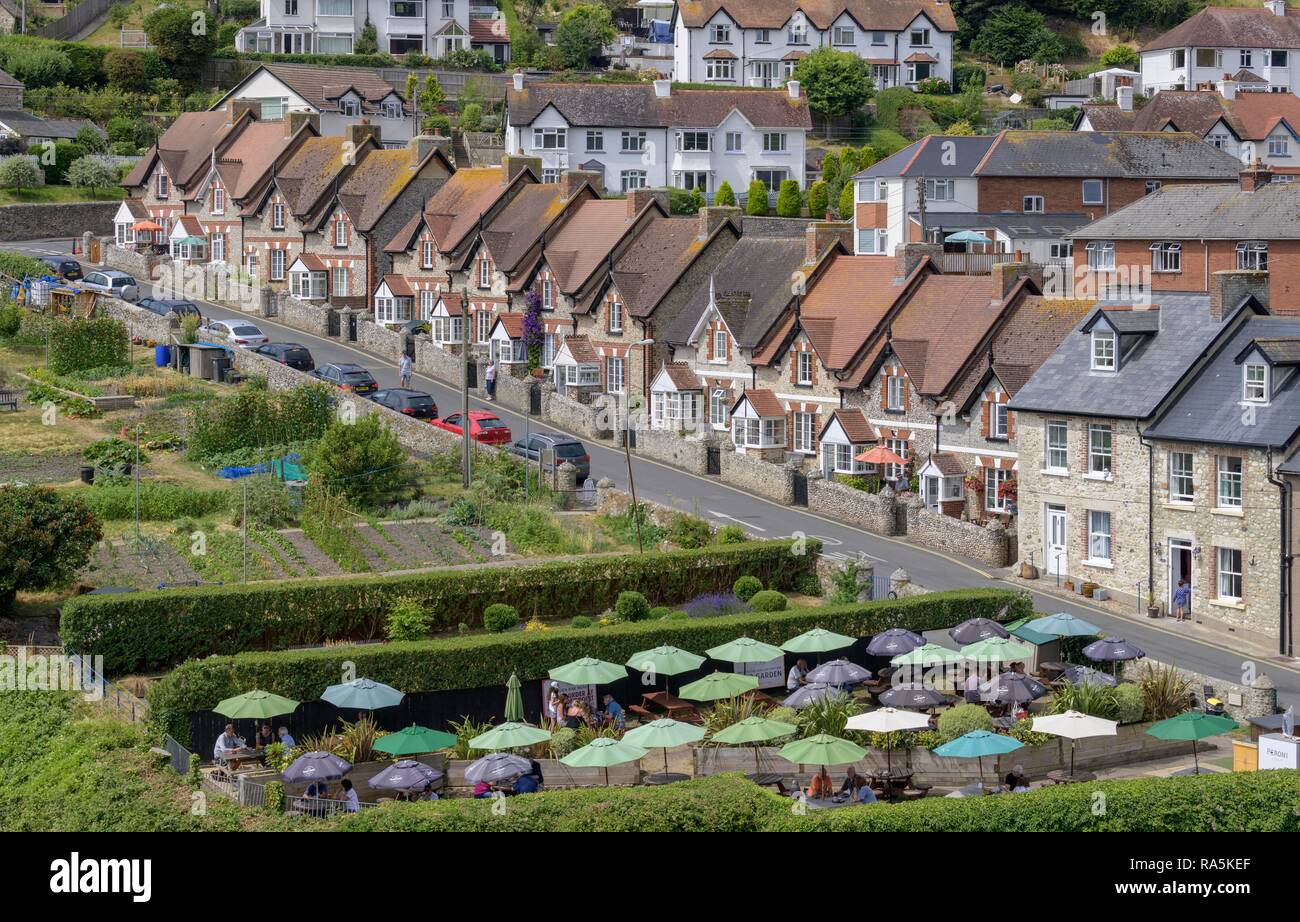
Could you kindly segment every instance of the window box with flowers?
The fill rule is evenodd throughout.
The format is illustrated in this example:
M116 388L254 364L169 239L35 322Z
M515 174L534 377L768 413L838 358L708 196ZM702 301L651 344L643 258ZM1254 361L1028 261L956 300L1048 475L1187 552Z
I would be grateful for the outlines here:
M1005 512L1009 515L1014 515L1016 511L1017 491L1017 481L1014 477L1004 481L998 486L997 495L1005 507Z

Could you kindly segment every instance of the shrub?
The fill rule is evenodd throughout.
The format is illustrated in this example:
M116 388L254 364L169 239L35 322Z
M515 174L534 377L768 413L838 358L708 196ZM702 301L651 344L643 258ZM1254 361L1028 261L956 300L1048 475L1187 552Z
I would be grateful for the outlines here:
M115 173L99 156L84 156L72 162L65 177L68 184L78 188L97 189L107 189L117 184L117 178Z
M86 565L91 551L102 535L100 524L88 507L77 499L64 496L51 489L29 486L0 486L0 594L0 613L7 612L12 605L17 591L55 588L65 585Z
M1145 715L1145 708L1140 687L1132 683L1124 683L1116 687L1117 719L1121 724L1128 724L1141 722Z
M41 184L41 178L29 155L18 154L0 160L0 188L17 190L33 188ZM42 275L47 273L38 273Z
M185 517L198 518L210 514L224 512L230 507L231 491L224 489L203 490L174 484L143 480L139 488L140 518L146 521L173 521ZM80 499L99 518L106 521L126 521L135 517L136 489L134 485L123 484L74 490L70 494Z
M591 617L583 615L578 615L573 618L570 627L577 629L586 629L592 627L594 623Z
M779 217L796 218L802 215L802 202L798 182L792 179L782 180L779 188L776 206L776 212Z
M352 503L361 508L372 508L379 502L390 499L395 490L404 482L406 454L393 430L376 414L367 414L351 422L336 420L324 432L313 456L311 475L333 485Z
M829 208L829 194L827 182L818 180L811 185L808 191L808 209L810 217L820 220L824 218Z
M679 547L684 548L699 548L707 546L712 541L712 529L708 522L696 516L682 514L675 517L668 531L668 540Z
M447 115L435 113L435 114L426 115L421 122L422 131L428 134L447 136L451 136L451 118Z
M769 214L769 195L767 186L758 179L750 183L747 194L746 215L765 216Z
M620 621L625 622L639 622L647 619L650 612L650 606L645 595L635 591L625 591L620 593L614 606L614 610Z
M1138 53L1131 45L1123 44L1118 44L1105 51L1100 58L1100 63L1103 68L1117 67L1132 70L1138 70L1140 61Z
M764 612L776 612L785 611L788 606L788 598L783 594L774 590L763 590L754 594L749 601L755 611Z
M837 214L841 220L850 220L854 212L854 183L851 181L847 181L841 191L838 201Z
M482 105L478 103L469 103L464 108L460 114L459 121L459 126L462 131L478 131L481 126L483 115Z
M121 321L108 317L96 317L87 319L55 318L51 320L48 368L56 374L67 374L90 368L126 364L128 357L128 337L126 327Z
M430 614L417 598L398 599L391 607L385 626L386 637L391 641L417 641L426 637L429 629Z
M68 82L72 72L72 63L68 55L58 48L28 45L12 48L5 54L5 69L28 88L54 87Z
M505 632L519 625L519 616L515 607L502 603L494 603L485 609L483 615L483 625L489 632L496 633Z
M711 593L700 596L685 603L683 609L689 617L694 618L715 617L736 614L750 611L750 605L730 592L724 593Z
M660 620L665 618L671 613L671 609L666 606L656 606L651 608L647 616L647 620Z
M729 182L723 181L718 187L715 194L715 204L719 206L736 206L736 201L735 194Z
M674 621L687 620L690 616L683 610L673 610L668 613L664 620Z
M1052 708L1055 713L1063 713L1071 710L1105 719L1115 719L1118 713L1118 701L1115 688L1097 683L1085 683L1075 684L1065 681L1053 693Z
M733 593L739 598L747 602L751 600L754 595L763 589L761 581L758 578L751 575L744 575L735 581L732 588Z
M23 311L16 303L7 303L0 306L0 339L9 339L17 335L21 327L23 316Z
M728 524L719 529L715 536L716 543L723 545L737 544L746 542L748 538L743 528L737 524Z
M982 92L987 80L987 70L982 66L970 64L956 64L953 68L953 87L960 91L973 86L978 87Z
M940 714L938 722L938 732L944 743L949 742L969 732L980 730L991 731L993 727L993 718L983 706L977 704L963 703L952 707Z
M1149 663L1143 663L1138 678L1138 683L1144 704L1144 710L1149 719L1157 721L1173 717L1186 710L1192 700L1192 681L1173 666L1153 666Z
M106 55L104 61L104 70L111 87L128 92L145 92L149 85L144 56L134 51L123 49L112 49Z

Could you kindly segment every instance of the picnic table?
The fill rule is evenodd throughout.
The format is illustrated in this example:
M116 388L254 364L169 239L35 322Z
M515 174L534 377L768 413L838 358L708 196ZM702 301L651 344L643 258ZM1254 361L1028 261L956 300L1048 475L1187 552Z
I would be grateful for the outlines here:
M1072 773L1068 770L1064 769L1049 771L1046 776L1047 780L1053 784L1063 784L1095 781L1097 777L1094 773L1083 771L1076 771Z
M690 780L690 775L681 773L667 772L647 773L642 780L644 784L652 786L660 786Z
M679 698L666 691L658 691L643 694L642 703L638 713L643 710L651 713L662 712L671 718L686 721L698 720L698 713L694 704Z
M778 705L778 701L761 690L755 689L744 693L741 697L756 703L774 707Z
M235 750L226 750L216 753L214 761L218 763L223 770L230 771L229 765L233 762L264 762L265 750L259 748L246 747Z
M911 784L913 776L912 772L884 770L886 771L873 771L868 775L872 787L882 792L887 798L892 799L896 796L902 796Z
M765 772L747 773L746 778L754 784L765 787L775 787L780 794L785 795L791 793L786 786L786 781L790 780L790 776L781 773Z

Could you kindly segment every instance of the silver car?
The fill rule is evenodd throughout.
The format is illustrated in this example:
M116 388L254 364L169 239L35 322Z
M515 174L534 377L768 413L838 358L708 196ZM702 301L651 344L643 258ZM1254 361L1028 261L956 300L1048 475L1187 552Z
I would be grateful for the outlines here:
M139 287L135 279L127 273L115 270L97 270L86 274L79 284L81 288L120 298L131 303L139 298Z
M269 338L256 326L245 321L237 320L211 320L205 325L198 328L198 333L203 336L229 340L233 344L241 348L254 349L268 342Z

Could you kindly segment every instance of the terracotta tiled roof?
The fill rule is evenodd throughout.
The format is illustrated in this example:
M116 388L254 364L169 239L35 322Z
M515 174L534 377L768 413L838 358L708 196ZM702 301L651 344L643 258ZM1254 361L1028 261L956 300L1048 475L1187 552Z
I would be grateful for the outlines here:
M497 213L483 231L482 238L495 265L499 270L509 273L514 271L552 221L559 215L565 204L558 184L529 184Z
M925 277L892 322L893 340L891 344L919 393L928 396L940 396L1002 313L1003 300L992 276L948 276L935 273Z
M536 83L526 85L522 91L507 88L507 104L512 125L529 125L549 107L554 107L570 125L586 127L716 127L733 111L739 111L755 128L812 128L806 96L792 100L786 89L711 88L705 89L672 87L669 97L659 97L653 84Z
M1141 108L1132 112L1124 112L1114 105L1089 104L1084 106L1084 112L1095 130L1107 130L1113 127L1136 131L1159 131L1171 127L1203 137L1222 120L1241 140L1264 140L1282 119L1296 131L1300 131L1300 98L1290 93L1275 94L1252 92L1242 93L1233 99L1226 99L1216 91L1161 90Z
M405 147L396 149L377 149L364 156L339 187L338 198L360 231L367 232L371 230L389 207L416 177L420 165L415 148Z
M296 258L295 263L300 263L308 269L312 271L326 271L326 266L320 257L313 253L303 252Z
M415 293L406 279L399 275L385 275L382 282L387 285L392 294L397 297L414 297Z
M994 373L1005 392L1012 396L1027 382L1041 361L1046 355L1037 356L1038 361L1032 364L1014 364L994 361L992 368ZM1070 327L1061 330L1062 339ZM1016 358L1022 357L1018 352Z
M471 42L481 44L489 44L508 43L510 39L507 24L503 18L470 18L469 23L469 30Z
M648 316L704 247L706 241L700 237L698 219L689 217L655 218L643 228L621 256L614 261L613 281L629 315L636 317Z
M679 0L675 12L688 27L703 27L721 8L742 28L782 29L796 11L801 11L816 28L826 30L843 12L847 12L864 28L898 31L907 27L922 12L942 31L955 31L957 27L951 4L934 0L744 0L738 3L733 0Z
M959 476L964 475L965 471L958 456L945 452L931 454L929 459L944 476Z
M703 59L733 60L737 57L734 53L728 50L719 48L711 50L703 55Z
M867 443L877 440L876 430L867 420L862 410L857 408L837 408L832 415L840 424L850 442L857 444Z
M350 88L355 90L363 100L362 113L377 111L379 102L394 93L405 103L403 94L382 78L379 71L366 68L323 66L281 63L264 63L260 68L276 77L314 108L324 111L337 111L339 98Z
M1285 16L1278 16L1266 8L1242 8L1208 7L1143 46L1143 52L1186 47L1231 48L1300 49L1300 15L1290 10Z
M926 53L917 52L910 55L905 59L905 63L914 63L919 62L936 63L938 59L933 56Z
M574 361L580 364L595 364L599 362L599 357L591 343L589 337L585 335L564 337L564 346Z
M904 289L905 280L898 277L896 259L888 256L849 256L839 255L817 276L800 304L800 317L805 331L825 366L838 372L846 369L880 324Z
M772 391L767 389L745 389L737 401L738 405L741 399L747 401L754 410L760 417L783 417L785 413L784 407Z
M515 339L523 338L523 315L519 313L499 313L496 318L496 322L502 326L510 338Z
M176 224L188 235L198 237L202 237L207 236L196 215L185 214L180 216Z
M142 220L147 220L151 219L150 213L142 200L131 198L124 201L131 215L136 218Z
M291 138L285 136L285 124L279 121L265 122L247 122L232 143L219 156L216 167L229 195L236 201L242 201L268 173L272 164L286 149Z
M545 242L544 253L547 264L555 275L560 291L569 294L575 293L620 241L630 225L627 202L619 199L593 199L580 203L565 220L557 233Z
M698 377L688 363L682 362L671 362L663 365L663 370L677 390L700 390L702 386Z
M123 182L128 188L142 185L155 156L161 161L173 184L183 188L210 162L212 149L228 127L229 113L225 111L181 113L161 136L156 146L150 149Z

